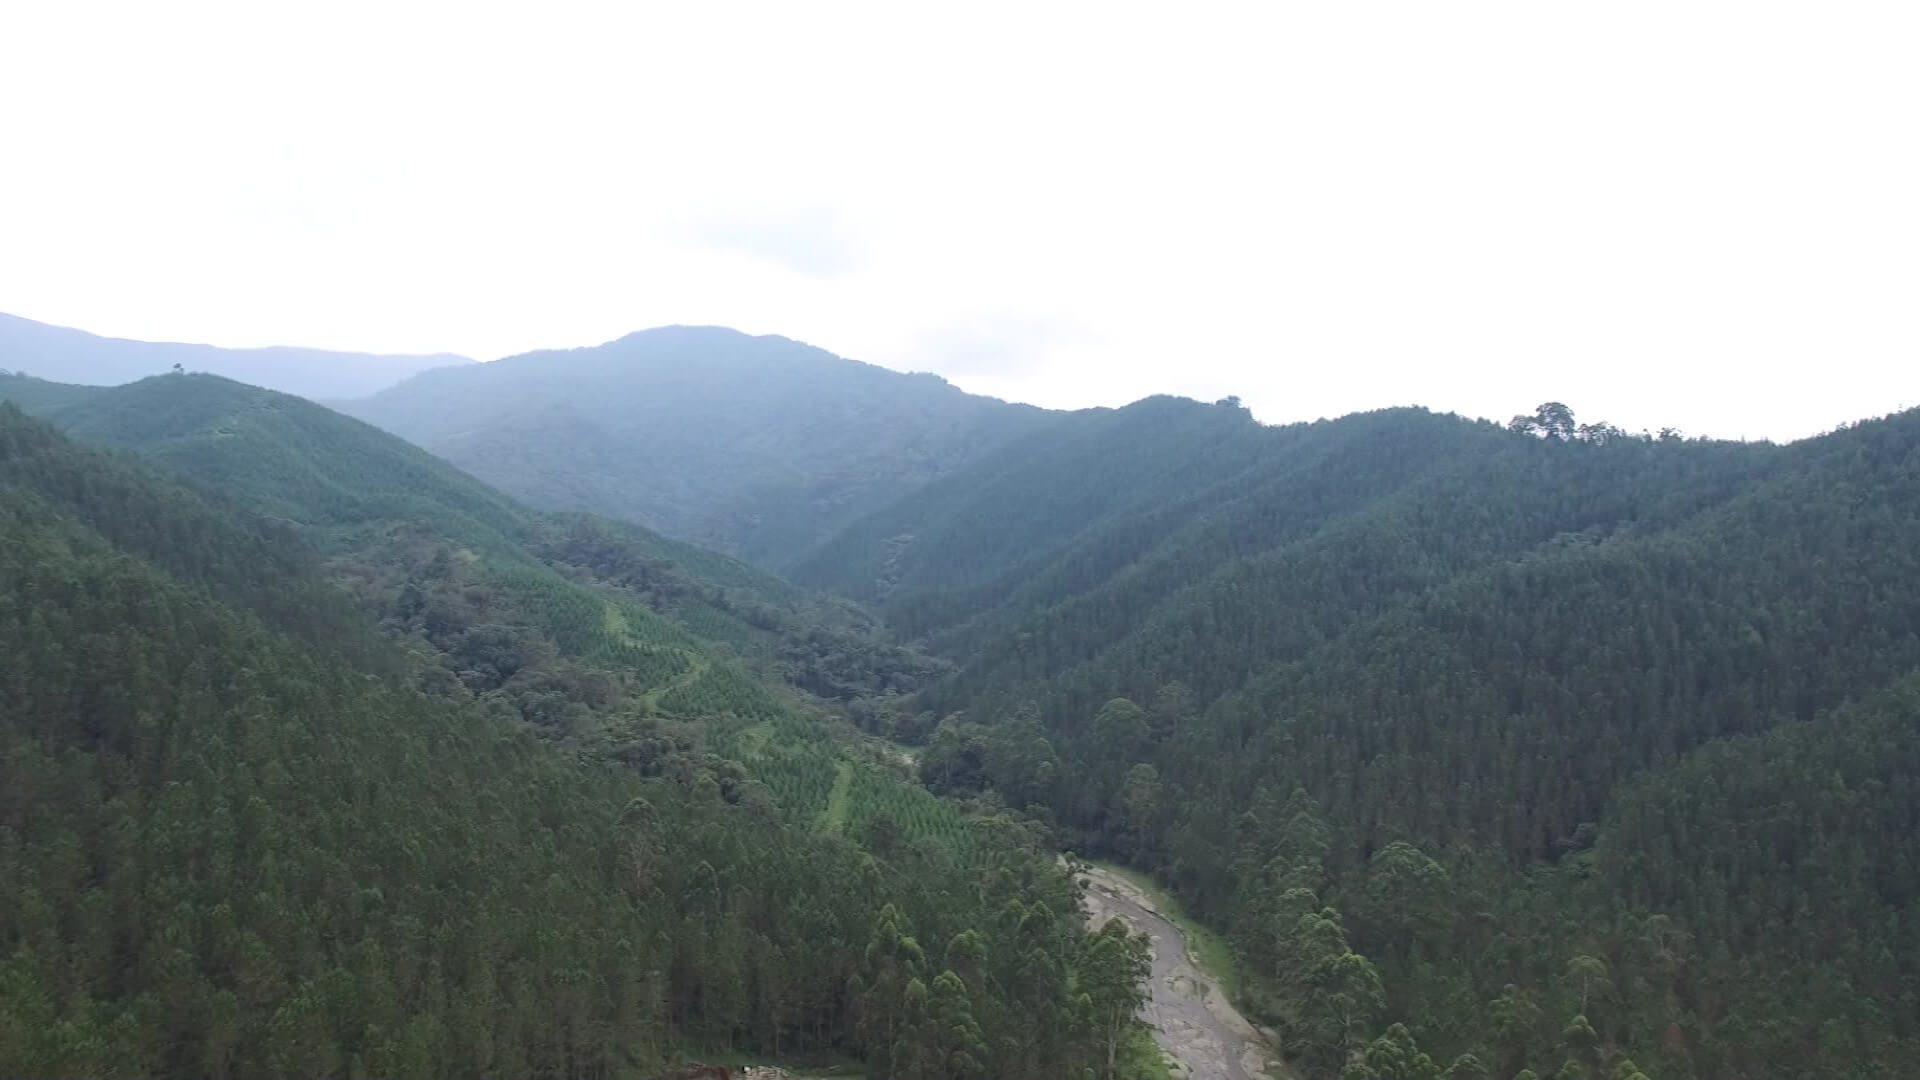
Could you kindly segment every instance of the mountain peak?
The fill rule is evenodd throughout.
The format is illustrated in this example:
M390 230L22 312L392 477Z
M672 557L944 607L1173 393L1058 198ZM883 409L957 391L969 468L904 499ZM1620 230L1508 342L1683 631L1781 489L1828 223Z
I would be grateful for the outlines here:
M778 566L826 537L834 528L1038 426L1048 412L965 393L937 376L896 372L777 335L751 335L727 327L671 325L636 331L599 346L522 354L485 364L436 370L342 408L451 460L497 486L544 509L597 511ZM598 463L582 476L581 461Z

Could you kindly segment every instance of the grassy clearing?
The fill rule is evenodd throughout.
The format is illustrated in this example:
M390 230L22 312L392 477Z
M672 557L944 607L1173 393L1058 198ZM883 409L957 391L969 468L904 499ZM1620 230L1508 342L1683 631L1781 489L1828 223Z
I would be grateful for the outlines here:
M845 760L837 761L835 775L821 819L821 830L836 834L844 830L850 808L854 769L853 764Z
M1175 925L1184 935L1196 968L1223 990L1230 1001L1241 1002L1241 985L1233 951L1221 935L1190 918L1176 900L1154 880L1136 871L1112 863L1096 862L1093 865L1122 878L1140 890L1149 900L1157 911Z
M635 643L631 626L624 614L616 604L608 602L603 607L603 625L607 633L622 643L629 644Z

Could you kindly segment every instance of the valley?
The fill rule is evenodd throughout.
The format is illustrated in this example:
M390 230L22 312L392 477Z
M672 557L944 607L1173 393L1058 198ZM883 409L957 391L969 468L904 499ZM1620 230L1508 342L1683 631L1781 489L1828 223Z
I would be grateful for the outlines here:
M135 1075L635 1076L707 1059L861 1064L872 1078L1151 1080L1136 1014L1196 1080L1776 1080L1880 1078L1919 1050L1920 943L1911 914L1920 903L1920 412L1897 413L1784 446L1630 435L1603 423L1498 425L1410 408L1269 427L1233 403L1151 398L1117 410L1026 411L775 339L672 327L592 349L426 373L355 408L390 431L296 397L189 371L103 387L0 374L5 758L0 926L0 1071L58 1075L136 1061ZM1083 912L1059 851L1086 852L1162 884L1238 973L1232 1002L1201 973L1183 923L1117 873L1092 871ZM607 417L634 400L680 424L648 432L597 420L564 450L548 436L596 396Z
M1859 4L235 4L13 3L1 20L0 379L0 1080L1908 1080L1920 1074L1920 140L1920 4Z
M831 697L910 680L921 660L877 639L858 612L639 529L530 512L401 442L306 402L210 377L174 375L114 389L59 386L9 377L0 388L119 449L87 448L0 401L0 718L0 870L0 1075L634 1076L716 1056L925 1069L953 1055L1004 1075L1047 1075L1097 1056L1094 1034L1069 989L1098 969L1068 880L1041 839L1011 820L963 814L872 761ZM184 1011L158 1018L149 1004L161 993ZM1130 1014L1133 986L1108 984Z

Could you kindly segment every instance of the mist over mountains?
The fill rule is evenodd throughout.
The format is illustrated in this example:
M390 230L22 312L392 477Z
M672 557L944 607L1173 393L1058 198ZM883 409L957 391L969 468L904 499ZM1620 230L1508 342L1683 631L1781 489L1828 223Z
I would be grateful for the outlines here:
M170 371L176 364L189 371L215 374L317 400L363 396L428 368L472 364L468 358L451 354L413 355L381 355L287 347L229 349L197 344L147 342L107 337L0 313L0 367L59 382L92 385L118 385Z
M366 399L339 403L342 410L398 434L538 507L589 511L626 519L775 567L789 565L839 527L1049 422L1054 413L963 393L935 375L901 373L843 358L782 337L748 335L718 327L667 327L639 332L593 348L531 353L484 364L424 372Z

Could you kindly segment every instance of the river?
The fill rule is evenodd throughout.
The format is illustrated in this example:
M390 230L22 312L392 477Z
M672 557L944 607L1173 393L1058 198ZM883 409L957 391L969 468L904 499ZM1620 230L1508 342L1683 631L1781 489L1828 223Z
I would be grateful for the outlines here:
M1158 1043L1176 1063L1176 1073L1190 1080L1270 1080L1267 1045L1253 1026L1243 1018L1220 991L1203 978L1193 961L1184 936L1175 924L1155 910L1152 901L1132 883L1104 869L1091 868L1086 875L1089 923L1096 928L1115 916L1152 939L1152 959L1149 999L1142 1009L1142 1018L1153 1027Z

